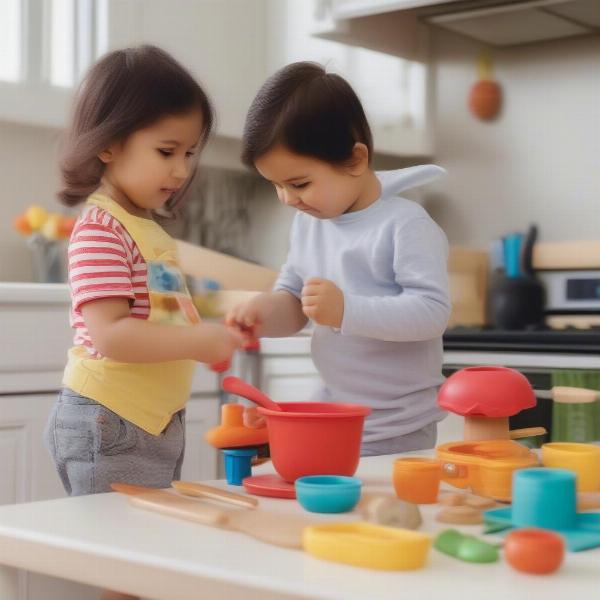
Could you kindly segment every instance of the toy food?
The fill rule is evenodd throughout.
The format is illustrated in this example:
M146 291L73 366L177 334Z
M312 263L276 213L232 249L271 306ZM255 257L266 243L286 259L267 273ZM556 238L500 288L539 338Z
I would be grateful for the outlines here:
M418 505L401 500L390 494L378 493L380 494L364 494L359 504L359 508L364 519L369 522L380 525L414 530L419 528L422 523L422 517Z
M480 563L487 563L496 562L499 557L498 548L495 546L473 536L464 534L454 529L450 529L442 532L437 536L434 542L434 547L441 552L467 562Z
M436 520L440 522L452 524L461 524L466 525L479 524L483 523L483 516L481 510L479 509L468 506L451 506L443 509L436 515Z
M504 545L504 552L507 562L514 568L520 571L536 574L548 574L557 570L563 561L565 550L565 545L562 537L556 533L540 529L531 528L517 530L507 534Z

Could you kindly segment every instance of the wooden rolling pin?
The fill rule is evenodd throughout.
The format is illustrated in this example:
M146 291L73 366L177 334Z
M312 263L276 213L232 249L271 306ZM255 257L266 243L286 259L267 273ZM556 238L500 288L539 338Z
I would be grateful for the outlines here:
M171 492L118 483L110 485L116 491L127 495L131 504L144 509L209 526L238 531L270 544L287 548L302 549L302 533L304 528L313 523L300 517L258 510L236 509L224 509L201 501L183 497Z
M204 484L185 481L173 481L171 485L180 493L186 496L201 497L207 498L246 508L252 509L257 507L259 503L257 498L232 492Z

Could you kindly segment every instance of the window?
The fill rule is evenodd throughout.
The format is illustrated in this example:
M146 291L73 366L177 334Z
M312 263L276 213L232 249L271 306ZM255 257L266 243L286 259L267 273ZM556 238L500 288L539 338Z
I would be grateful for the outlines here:
M424 127L425 117L426 74L424 65L387 54L312 37L309 33L319 27L318 11L323 10L323 2L287 0L286 5L284 41L285 54L284 59L286 63L298 60L313 60L325 65L329 71L336 72L346 78L358 94L370 120L384 126L420 129Z
M16 82L21 78L22 68L21 33L22 25L22 0L2 0L0 3L0 81Z
M43 83L58 87L72 87L98 55L106 51L107 41L107 0L0 0L0 81L11 82Z

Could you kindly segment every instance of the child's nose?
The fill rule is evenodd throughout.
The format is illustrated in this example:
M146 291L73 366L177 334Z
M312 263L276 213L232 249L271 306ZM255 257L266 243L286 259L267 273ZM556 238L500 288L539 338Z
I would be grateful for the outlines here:
M298 204L299 200L294 193L288 190L284 190L282 193L282 199L283 203L290 206L294 206Z
M187 178L189 174L189 166L186 160L178 160L174 166L173 176L178 179L182 179L182 180Z

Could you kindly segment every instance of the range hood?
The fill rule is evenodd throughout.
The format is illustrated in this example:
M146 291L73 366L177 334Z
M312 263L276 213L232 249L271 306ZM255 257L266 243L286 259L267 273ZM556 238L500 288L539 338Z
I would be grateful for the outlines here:
M506 46L600 33L600 0L514 0L494 1L478 0L470 2L448 3L423 11L421 18L426 22L495 46Z
M418 58L428 26L440 27L487 44L504 47L586 35L600 34L600 0L328 0L322 4L330 9L320 11L321 27L312 34L319 37L390 53L407 58Z

